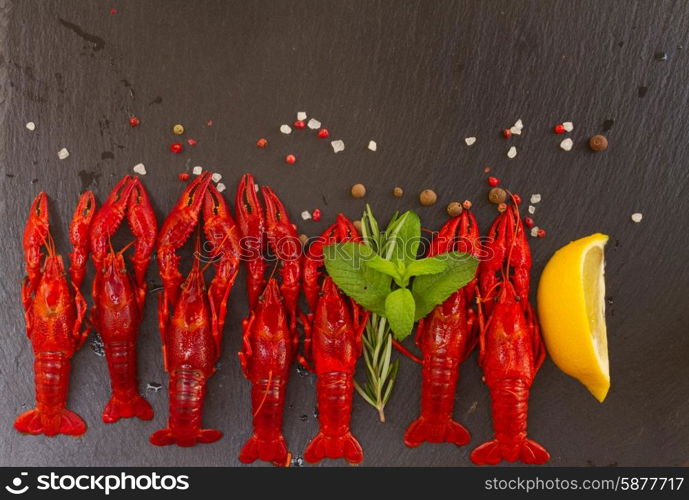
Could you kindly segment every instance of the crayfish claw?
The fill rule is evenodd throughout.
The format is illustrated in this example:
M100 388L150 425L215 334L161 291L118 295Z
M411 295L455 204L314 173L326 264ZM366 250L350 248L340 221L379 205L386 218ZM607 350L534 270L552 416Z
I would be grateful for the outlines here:
M69 272L74 286L78 288L82 283L85 273L88 256L90 249L90 240L89 242L91 224L96 210L96 203L94 194L90 191L86 191L81 195L70 224L69 229L69 236L73 249L70 255L71 262Z

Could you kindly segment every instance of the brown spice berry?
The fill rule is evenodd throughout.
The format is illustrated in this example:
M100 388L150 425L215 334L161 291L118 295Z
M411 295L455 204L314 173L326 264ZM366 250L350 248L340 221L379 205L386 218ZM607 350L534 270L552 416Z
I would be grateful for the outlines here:
M419 200L422 206L431 206L437 202L437 195L434 191L429 189L424 189L419 195Z
M466 200L462 202L463 209L468 210L470 210L472 206L472 202L470 200Z
M360 184L356 184L351 187L351 196L355 198L363 198L366 194L366 187L362 184L358 183Z
M600 152L605 151L608 147L608 141L606 137L602 135L593 135L589 140L589 145L590 149L596 152Z
M393 190L393 196L394 196L398 198L402 197L404 193L402 188L400 187L395 187Z
M299 235L299 239L301 242L302 246L305 246L308 241L308 237L307 235L302 233L302 234Z
M447 206L446 210L449 216L454 217L461 215L463 211L463 209L461 203L457 202L452 202Z
M489 191L488 198L491 203L497 204L504 203L507 198L507 194L505 190L498 187L494 187Z
M507 207L506 203L502 202L504 203L499 203L497 207L497 210L502 213L502 212L506 211Z
M354 226L361 234L362 224L360 220L359 220L356 220L352 222Z

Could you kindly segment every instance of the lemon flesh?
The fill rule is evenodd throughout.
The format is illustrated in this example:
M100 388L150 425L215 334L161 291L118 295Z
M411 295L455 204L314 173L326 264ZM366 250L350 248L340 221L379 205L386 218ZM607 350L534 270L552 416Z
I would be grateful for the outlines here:
M544 340L549 354L553 361L561 370L577 379L601 402L606 398L610 385L605 312L604 248L609 236L598 233L572 242L558 250L545 266L539 282L537 296L539 319Z

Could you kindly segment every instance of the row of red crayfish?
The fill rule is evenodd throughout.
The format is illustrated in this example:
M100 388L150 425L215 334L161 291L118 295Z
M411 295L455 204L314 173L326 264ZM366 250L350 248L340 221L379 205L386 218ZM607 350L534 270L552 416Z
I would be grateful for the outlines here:
M247 463L259 459L284 466L291 458L281 431L286 388L292 361L298 355L298 321L306 332L300 362L316 371L320 431L303 452L306 460L313 463L325 458L344 458L352 464L363 461L363 451L350 432L354 372L362 347L362 333L369 314L345 296L323 272L323 246L334 242L362 241L354 225L342 214L305 252L283 204L269 186L259 189L265 206L260 205L257 186L249 173L241 178L235 202L236 224L223 198L212 183L210 173L204 173L189 184L157 233L157 222L141 180L128 176L121 180L98 211L93 193L83 193L69 229L73 249L68 280L49 231L46 194L40 192L31 208L23 240L27 277L21 289L28 333L35 354L36 408L19 416L14 426L23 433L81 435L87 428L79 416L65 408L71 357L87 337L86 303L80 291L90 252L95 267L90 322L102 337L111 378L112 396L103 413L105 423L135 416L145 420L153 418L152 407L139 395L136 373L136 342L146 295L145 273L155 247L163 286L158 305L158 320L163 349L163 364L169 375L169 425L150 436L151 444L189 446L217 441L222 435L218 430L201 428L206 383L219 360L228 299L242 259L246 262L250 313L243 323L243 347L239 355L244 374L251 381L254 433L241 451L240 460ZM477 278L445 301L418 325L417 343L423 354L421 417L408 428L404 443L416 447L423 441L467 444L470 434L451 418L460 364L479 343L480 359L493 402L495 440L480 446L471 456L476 463L497 463L502 459L542 464L549 456L541 446L526 438L526 416L530 384L544 357L537 323L528 300L530 253L518 211L515 204L496 218L486 244L480 243L476 221L469 210L450 220L433 239L427 255L436 255L456 249L483 258ZM129 245L115 252L110 241L125 217L135 240L130 272L123 256ZM194 257L190 272L183 278L177 253L196 229ZM266 276L268 255L280 266L279 277ZM216 272L207 290L203 272L212 264ZM310 311L302 314L297 305L302 288ZM478 312L471 307L477 297Z
M424 442L450 442L461 446L471 441L468 431L452 419L460 363L479 345L479 362L491 395L495 439L479 446L471 454L472 461L479 465L496 464L502 460L541 464L549 461L549 454L541 445L527 438L527 419L529 392L534 377L544 360L545 354L536 317L528 299L530 279L531 254L516 202L495 218L486 241L481 242L476 220L469 210L448 221L435 236L427 253L432 256L455 250L471 254L480 259L479 270L474 280L452 295L418 324L416 342L422 353L422 381L421 416L410 425L405 434L405 445L415 447ZM478 310L472 308L476 301Z

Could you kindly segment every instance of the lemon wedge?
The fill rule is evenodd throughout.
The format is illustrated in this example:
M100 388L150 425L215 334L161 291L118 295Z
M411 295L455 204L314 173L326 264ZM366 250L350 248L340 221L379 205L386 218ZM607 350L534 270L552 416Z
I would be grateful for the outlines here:
M564 372L579 380L594 396L598 401L603 402L609 390L610 382L605 313L604 247L608 240L608 235L598 233L572 242L558 250L547 263L540 278L537 295L538 311L543 337L549 354L556 365Z

